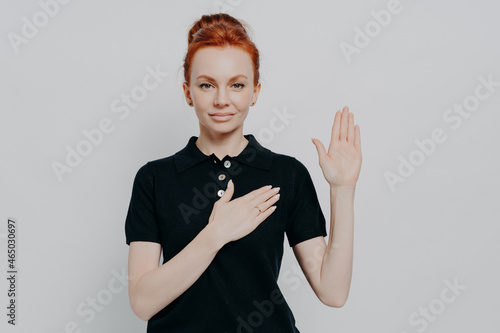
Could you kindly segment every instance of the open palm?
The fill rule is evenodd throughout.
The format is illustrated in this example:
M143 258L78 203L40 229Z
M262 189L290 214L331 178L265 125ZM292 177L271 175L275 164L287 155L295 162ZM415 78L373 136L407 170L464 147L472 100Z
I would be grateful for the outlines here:
M312 141L316 147L319 157L319 163L324 176L331 187L336 186L355 186L360 173L362 158L361 149L360 132L359 125L354 126L354 115L350 113L347 106L336 112L332 129L331 141L327 152L320 140L313 138Z

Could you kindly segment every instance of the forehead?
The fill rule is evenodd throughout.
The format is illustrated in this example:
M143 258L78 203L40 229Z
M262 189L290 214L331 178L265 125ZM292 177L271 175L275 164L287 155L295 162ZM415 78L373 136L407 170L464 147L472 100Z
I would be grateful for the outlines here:
M216 79L220 79L232 77L239 74L245 74L249 79L253 78L253 66L251 58L249 54L240 48L227 46L228 47L204 47L197 51L193 59L191 70L192 79L196 79L200 75L207 75Z

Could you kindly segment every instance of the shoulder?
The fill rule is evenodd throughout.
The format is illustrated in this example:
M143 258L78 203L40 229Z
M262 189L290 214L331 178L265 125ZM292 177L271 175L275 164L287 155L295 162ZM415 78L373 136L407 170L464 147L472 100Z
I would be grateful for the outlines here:
M164 170L169 168L174 167L174 158L175 154L169 156L153 160L148 161L144 166L147 166L150 170L155 171Z
M292 188L299 186L296 184L302 183L311 179L310 173L304 163L296 157L290 155L274 152L272 152L273 157L272 162L272 169L279 173L280 177L287 180L292 186Z
M148 161L140 166L137 172L137 177L146 177L152 180L156 176L163 174L172 172L173 169L175 169L174 159L174 155L170 155L170 156Z
M270 151L273 156L272 168L278 171L281 175L290 181L293 186L301 186L297 184L300 184L310 182L312 181L312 177L309 170L299 157L294 156L273 151Z
M273 158L273 168L277 168L281 170L296 173L301 173L307 170L306 166L297 158L293 156L285 154L270 151L272 152Z

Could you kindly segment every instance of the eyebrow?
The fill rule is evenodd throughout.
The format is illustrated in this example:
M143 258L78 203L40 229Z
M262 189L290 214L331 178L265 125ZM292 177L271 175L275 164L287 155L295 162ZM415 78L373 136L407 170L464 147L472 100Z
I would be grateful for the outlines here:
M207 75L201 75L197 77L197 79L201 79L204 78L210 81L215 81L214 79ZM247 79L248 79L245 75L241 74L237 75L236 75L230 78L229 81L231 81L240 77Z

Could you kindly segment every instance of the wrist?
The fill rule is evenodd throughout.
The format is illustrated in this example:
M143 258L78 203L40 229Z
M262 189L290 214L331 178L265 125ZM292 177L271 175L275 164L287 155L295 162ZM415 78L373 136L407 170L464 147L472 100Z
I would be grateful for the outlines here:
M353 185L334 185L330 184L330 190L355 190L356 186L355 184Z
M207 241L211 246L212 247L216 249L216 251L220 250L226 243L226 242L220 233L215 229L215 225L212 223L208 223L205 227L201 232L203 233Z
M341 200L342 202L346 202L346 200L354 200L355 192L355 186L352 186L343 185L339 186L330 186L330 195L332 198Z

